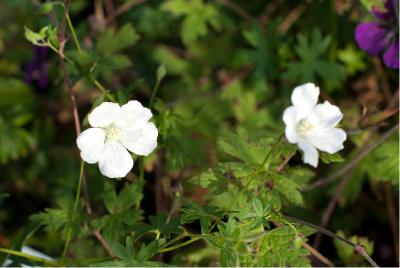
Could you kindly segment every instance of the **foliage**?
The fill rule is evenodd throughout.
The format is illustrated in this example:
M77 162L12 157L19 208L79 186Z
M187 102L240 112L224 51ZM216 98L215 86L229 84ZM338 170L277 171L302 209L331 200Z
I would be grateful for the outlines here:
M217 1L195 0L133 1L73 1L65 14L66 1L4 1L0 3L0 19L5 24L0 30L0 228L0 253L5 248L19 252L26 244L52 257L57 265L68 266L321 266L321 261L311 256L309 244L314 240L316 230L299 221L289 220L289 215L314 224L320 222L333 197L336 205L326 227L339 236L365 246L368 253L383 266L397 266L392 247L390 223L396 220L384 208L391 208L390 199L398 199L398 138L393 135L373 147L398 121L396 97L398 78L396 71L387 70L356 47L354 40L354 25L365 20L368 10L382 1L301 1ZM105 101L124 103L135 98L151 110L159 133L157 151L145 157L133 156L135 166L125 179L113 180L101 176L97 165L86 165L80 174L69 82L75 98L82 131L88 127L87 113ZM286 140L282 114L289 104L292 88L306 82L319 84L322 98L341 108L344 117L340 127L346 130L348 139L343 150L335 154L319 152L319 166L316 170L303 163L301 150ZM318 251L336 265L364 266L368 263L348 245L324 238ZM6 254L12 265L51 265L32 256L13 256ZM308 191L313 182L333 178L330 183ZM63 40L60 27L65 27Z

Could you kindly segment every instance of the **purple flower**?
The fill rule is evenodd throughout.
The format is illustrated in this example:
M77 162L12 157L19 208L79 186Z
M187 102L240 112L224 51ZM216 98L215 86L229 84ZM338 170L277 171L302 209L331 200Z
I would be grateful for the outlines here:
M371 12L379 20L375 22L368 22L359 24L356 28L355 34L355 38L358 44L358 46L372 56L374 56L383 53L383 61L388 68L399 69L399 25L398 27L399 20L398 16L399 8L398 0L386 0L385 5L385 10L380 10L374 7Z
M33 57L31 61L27 64L25 76L25 81L30 84L36 84L39 88L44 89L49 85L49 81L47 72L46 61L48 55L49 49L46 47L34 46L33 51Z

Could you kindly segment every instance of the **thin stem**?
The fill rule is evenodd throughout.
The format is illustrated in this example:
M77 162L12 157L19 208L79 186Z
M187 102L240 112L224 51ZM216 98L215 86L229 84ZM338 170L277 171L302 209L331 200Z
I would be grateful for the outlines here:
M267 155L266 156L261 165L260 165L258 169L262 169L268 161L276 147L281 141L284 135L285 134L281 134L278 138L276 142L273 144L271 149ZM267 169L269 165L269 164L268 162Z
M156 94L157 94L161 81L160 79L157 79L154 87L152 93L149 104L149 108L151 109L154 103Z
M148 0L132 0L126 2L114 10L114 12L107 17L105 24L108 25L115 19L119 16L123 14L135 6L145 2Z
M183 247L192 243L201 239L203 238L199 237L196 237L194 238L193 238L187 241L177 245L165 248L158 251L158 253L162 253L172 251L179 248Z
M46 259L30 255L22 252L4 248L0 248L0 252L7 254L25 258L26 259L33 261L38 262L45 264L49 266L63 266L63 265L56 262L50 261Z
M110 100L114 102L117 102L115 98L114 99L113 95L109 94L108 92L102 84L90 74L89 77L89 78L94 85Z
M59 25L59 42L60 46L58 51L60 64L63 74L64 78L64 82L68 90L70 97L72 106L76 135L78 137L81 131L78 110L75 95L72 89L73 87L72 83L69 76L68 71L65 64L64 59L69 59L64 56L65 41L65 23L68 16L68 12L71 0L66 0L64 6L64 11L63 16ZM82 180L84 196L84 201L88 217L89 227L90 225L90 220L92 213L88 192L88 185L86 177L82 169ZM96 230L94 234L98 241L100 242L107 252L109 252L109 247L106 242L102 237L100 233ZM71 27L73 28L71 23Z
M66 20L69 28L72 34L73 39L76 46L79 54L82 54L82 52L79 42L77 38L77 36L71 21L69 14L67 12L66 16Z
M81 161L80 169L80 173L78 183L76 195L74 204L71 217L73 221L74 219L75 221L76 212L78 207L80 194L81 194L81 189L83 178L84 164L86 163L83 161ZM65 257L68 251L68 248L71 241L72 235L72 228L69 228L68 230L67 237L64 248L62 256Z
M367 253L364 247L365 246L360 245L340 236L339 236L332 232L326 229L320 227L311 223L290 216L284 215L283 217L289 220L297 222L303 225L305 225L315 229L318 231L335 239L337 239L353 247L356 251L358 253L364 257L372 267L379 267L376 263Z

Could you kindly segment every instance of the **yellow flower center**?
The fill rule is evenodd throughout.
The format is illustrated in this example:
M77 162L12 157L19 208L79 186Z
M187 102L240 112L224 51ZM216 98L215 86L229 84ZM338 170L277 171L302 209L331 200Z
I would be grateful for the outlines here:
M315 128L315 125L311 123L306 119L302 119L297 123L296 128L296 130L298 134L303 136L310 131Z
M121 138L122 134L122 132L120 128L113 126L106 129L106 135L107 139L118 140Z

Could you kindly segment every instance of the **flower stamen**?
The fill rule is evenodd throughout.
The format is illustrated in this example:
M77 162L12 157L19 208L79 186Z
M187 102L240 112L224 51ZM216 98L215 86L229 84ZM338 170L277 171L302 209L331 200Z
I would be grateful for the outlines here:
M303 136L316 127L315 126L315 125L311 123L306 119L302 119L297 123L296 128L297 133Z

